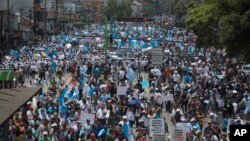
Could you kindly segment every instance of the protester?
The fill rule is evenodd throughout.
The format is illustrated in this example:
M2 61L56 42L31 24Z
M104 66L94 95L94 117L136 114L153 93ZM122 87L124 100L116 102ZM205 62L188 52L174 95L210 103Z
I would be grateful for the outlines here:
M103 24L93 24L86 28L70 34L53 35L57 39L53 41L38 41L37 44L24 47L19 50L12 50L9 56L4 59L3 64L4 68L11 68L16 71L17 87L24 85L30 87L43 86L43 92L36 96L37 102L31 101L18 111L10 122L13 126L10 130L14 138L20 136L25 137L30 140L49 140L53 141L68 140L105 140L109 141L114 140L147 140L151 138L149 134L149 121L153 119L165 119L164 123L168 121L167 116L171 117L172 123L167 123L168 127L164 130L168 133L172 132L171 128L178 128L179 122L187 125L187 141L226 140L229 130L227 125L242 125L249 119L250 99L250 76L240 69L243 64L238 60L227 57L225 51L221 49L197 47L195 34L185 29L173 28L161 28L159 21L142 23L114 23L116 32L113 43L114 53L109 49L106 61L102 51L104 41L102 33ZM159 47L163 48L164 58L162 62L154 62L149 51ZM18 75L19 68L25 70L23 78ZM170 135L169 140L174 140L174 135ZM94 36L89 37L84 32ZM82 39L76 39L81 35Z

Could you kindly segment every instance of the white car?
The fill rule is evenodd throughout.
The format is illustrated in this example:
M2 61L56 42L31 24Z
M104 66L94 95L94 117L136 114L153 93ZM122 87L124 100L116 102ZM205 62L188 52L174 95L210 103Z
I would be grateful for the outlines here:
M241 69L243 73L244 72L246 75L250 75L250 64L246 64L248 65L243 65Z

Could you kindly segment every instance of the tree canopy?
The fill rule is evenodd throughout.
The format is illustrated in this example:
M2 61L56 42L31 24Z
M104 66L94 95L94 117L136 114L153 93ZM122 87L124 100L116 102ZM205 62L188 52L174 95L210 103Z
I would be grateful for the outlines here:
M228 52L227 52L229 56L236 56L243 55L246 61L250 62L250 35L247 33L250 33L250 0L206 0L202 2L193 1L188 7L188 11L187 18L186 22L187 28L193 30L198 37L198 41L197 39L198 46L207 47L226 47Z

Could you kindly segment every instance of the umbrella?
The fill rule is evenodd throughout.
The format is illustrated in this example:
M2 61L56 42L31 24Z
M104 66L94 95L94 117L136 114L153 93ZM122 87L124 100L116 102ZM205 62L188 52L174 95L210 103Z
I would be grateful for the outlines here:
M133 106L141 103L140 102L140 101L136 99L131 100L129 103L128 101L128 106Z
M70 44L66 44L65 47L67 48L71 48L73 46Z

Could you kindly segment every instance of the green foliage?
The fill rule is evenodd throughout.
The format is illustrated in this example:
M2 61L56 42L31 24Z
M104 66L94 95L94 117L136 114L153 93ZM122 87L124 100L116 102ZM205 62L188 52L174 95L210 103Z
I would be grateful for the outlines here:
M193 30L198 37L198 43L200 46L207 47L215 46L216 47L227 47L228 55L233 56L243 55L246 61L250 61L250 56L249 58L250 52L249 50L250 46L250 34L249 36L250 28L250 0L207 0L203 2L194 2L189 5L188 10L188 14L186 22L188 29Z
M130 17L131 13L132 13L131 4L130 2L124 2L124 1L120 4L117 3L117 0L109 0L107 4L107 15L109 18L110 19L112 17Z
M218 19L217 18L217 17L213 15L216 15L216 6L214 3L211 3L207 4L193 4L188 7L188 16L186 20L187 27L195 32L199 38L198 39L198 45L201 46L207 47L212 46L215 44L216 44L217 40L216 35L217 37L216 28L217 30L217 25L215 24Z

